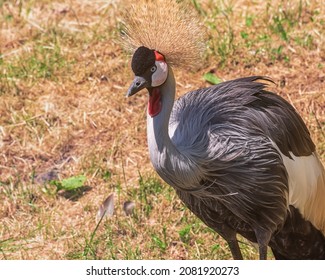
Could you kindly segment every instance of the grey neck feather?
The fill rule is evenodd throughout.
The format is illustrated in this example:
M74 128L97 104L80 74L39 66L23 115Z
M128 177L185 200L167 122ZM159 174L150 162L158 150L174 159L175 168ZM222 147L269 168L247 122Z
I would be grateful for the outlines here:
M169 132L169 122L174 103L176 86L174 75L171 68L169 66L169 73L166 82L160 87L161 93L162 111L154 117L152 117L147 113L147 137L150 156L151 161L156 171L162 178L165 181L170 185L176 188L190 188L192 184L197 184L199 180L198 175L199 173L196 165L188 156L180 152L170 139Z

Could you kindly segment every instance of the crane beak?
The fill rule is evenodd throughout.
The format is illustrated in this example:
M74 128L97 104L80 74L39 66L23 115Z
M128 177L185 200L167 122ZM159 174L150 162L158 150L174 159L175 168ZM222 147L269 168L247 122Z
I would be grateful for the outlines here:
M127 92L126 97L129 97L133 95L138 92L144 88L148 87L149 85L148 81L144 78L139 76L136 76L133 81Z

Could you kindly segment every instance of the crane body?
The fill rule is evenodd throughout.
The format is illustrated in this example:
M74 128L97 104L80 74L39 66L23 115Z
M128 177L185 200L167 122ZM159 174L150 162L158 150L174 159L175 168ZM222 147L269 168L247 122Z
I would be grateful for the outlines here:
M157 47L150 49L150 39L147 47L142 40L133 55L131 64L135 77L127 93L128 98L146 87L149 94L147 117L147 134L150 159L156 171L164 181L173 187L184 204L207 225L220 234L228 243L234 259L243 259L237 240L237 233L258 244L260 259L267 259L267 246L272 248L275 257L279 259L325 259L325 172L316 152L308 130L302 119L292 106L283 98L267 89L268 78L257 76L243 78L221 83L217 85L192 91L175 100L176 83L169 58L174 62L175 57Z

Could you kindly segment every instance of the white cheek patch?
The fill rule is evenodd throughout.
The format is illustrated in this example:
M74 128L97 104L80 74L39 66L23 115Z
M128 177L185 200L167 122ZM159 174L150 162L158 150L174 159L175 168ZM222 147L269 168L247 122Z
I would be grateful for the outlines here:
M155 72L152 75L152 87L156 87L161 85L166 81L168 73L168 67L165 61L156 61L155 64L157 68Z

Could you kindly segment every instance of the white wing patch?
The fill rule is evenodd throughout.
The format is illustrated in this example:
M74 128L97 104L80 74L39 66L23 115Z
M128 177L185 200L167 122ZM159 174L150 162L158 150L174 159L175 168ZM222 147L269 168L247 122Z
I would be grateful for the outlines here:
M325 234L325 171L323 166L318 157L316 151L309 156L305 156L297 157L290 152L292 159L282 154L276 144L272 142L273 144L278 150L281 155L288 174L289 184L289 203L299 209L304 218L310 221L315 227L319 229Z

